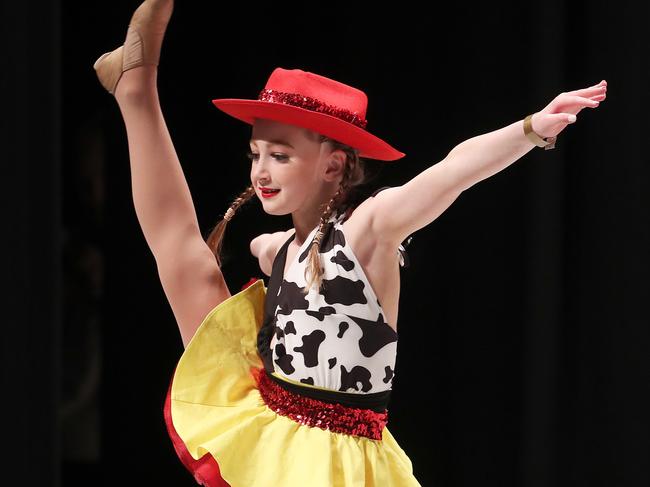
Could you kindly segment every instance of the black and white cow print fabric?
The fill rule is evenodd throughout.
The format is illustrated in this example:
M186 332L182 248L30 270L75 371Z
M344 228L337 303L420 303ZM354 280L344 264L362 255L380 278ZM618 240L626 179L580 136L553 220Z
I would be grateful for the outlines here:
M273 333L270 345L274 370L278 374L298 382L336 391L359 393L373 393L390 390L395 373L398 334L385 320L383 309L362 268L345 238L342 225L346 213L336 213L329 219L321 244L321 262L324 268L323 285L319 292L314 285L306 296L300 291L306 284L304 276L310 244L316 233L314 228L290 264L274 299L276 306L272 325ZM274 271L283 271L282 266L275 266ZM286 260L286 244L284 249Z

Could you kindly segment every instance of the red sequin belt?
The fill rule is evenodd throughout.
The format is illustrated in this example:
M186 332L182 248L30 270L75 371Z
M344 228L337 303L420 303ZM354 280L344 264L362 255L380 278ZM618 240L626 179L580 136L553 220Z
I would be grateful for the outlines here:
M336 403L331 403L300 395L285 389L267 376L265 369L255 367L251 369L264 402L278 414L288 417L299 423L314 427L315 426L325 430L357 436L361 436L376 440L381 440L383 429L387 423L388 411L376 412L369 409L353 408Z

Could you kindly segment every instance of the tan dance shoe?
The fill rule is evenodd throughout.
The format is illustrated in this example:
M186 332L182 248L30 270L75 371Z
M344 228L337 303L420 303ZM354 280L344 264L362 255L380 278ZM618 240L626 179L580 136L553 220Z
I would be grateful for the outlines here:
M158 66L160 57L160 51L164 35L173 10L173 0L145 0L134 12L128 27L126 38L123 45L112 51L105 53L97 59L93 66L102 85L108 92L114 95L117 84L121 77L123 72L136 67L147 64Z

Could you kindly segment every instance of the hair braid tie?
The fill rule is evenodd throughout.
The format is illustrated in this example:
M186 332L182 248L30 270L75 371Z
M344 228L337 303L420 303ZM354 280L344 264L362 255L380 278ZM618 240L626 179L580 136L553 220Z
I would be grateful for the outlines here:
M235 212L235 210L231 207L230 207L225 214L223 218L225 220L230 221L233 216L234 216Z

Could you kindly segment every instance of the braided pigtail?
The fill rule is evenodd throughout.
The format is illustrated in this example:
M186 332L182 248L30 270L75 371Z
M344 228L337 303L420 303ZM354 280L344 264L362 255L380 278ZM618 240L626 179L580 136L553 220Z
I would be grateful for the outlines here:
M337 191L327 204L321 216L319 226L313 241L310 245L307 265L305 269L305 275L306 285L302 293L306 295L314 284L320 289L322 284L323 272L321 265L320 252L321 240L324 235L324 229L335 210L342 209L351 188L363 182L365 176L363 163L359 156L359 151L349 146L322 135L320 135L320 141L329 143L335 149L340 149L346 153L346 163L343 176ZM309 278L306 276L309 272Z
M231 204L221 220L217 223L208 236L206 242L216 257L217 262L220 268L222 263L221 258L222 243L225 230L227 224L232 218L238 209L255 195L255 188L251 185L244 190Z

